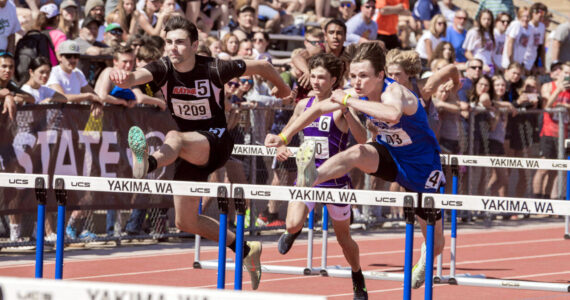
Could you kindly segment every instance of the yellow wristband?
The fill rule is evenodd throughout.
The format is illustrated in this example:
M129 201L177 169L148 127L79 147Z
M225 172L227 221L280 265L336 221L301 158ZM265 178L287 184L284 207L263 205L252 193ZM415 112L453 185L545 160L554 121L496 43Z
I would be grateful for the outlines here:
M288 143L287 139L283 133L279 133L278 136L282 139L286 146Z
M350 94L346 94L342 100L342 104L345 106L347 106L348 97L349 99L351 96Z

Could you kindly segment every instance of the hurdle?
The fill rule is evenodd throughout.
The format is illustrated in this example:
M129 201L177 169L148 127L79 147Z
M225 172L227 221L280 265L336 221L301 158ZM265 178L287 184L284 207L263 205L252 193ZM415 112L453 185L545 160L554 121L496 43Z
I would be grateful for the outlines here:
M79 300L102 299L155 299L168 300L191 299L242 300L289 300L292 296L297 300L324 300L327 298L322 296L260 292L235 292L220 290L196 288L172 287L152 285L107 283L80 281L65 281L42 279L43 280L9 277L0 277L0 293L4 300L33 299L70 299Z
M458 195L430 194L426 193L421 200L424 208L428 209L428 215L426 263L425 299L431 300L433 292L432 278L433 270L433 261L435 210L440 209L450 209L480 211L496 213L498 212L558 215L570 216L570 202L566 201L523 198L480 196ZM570 284L551 283L539 282L465 277L457 276L449 279L449 284L488 287L538 290L560 292L570 292Z
M570 218L569 216L565 216L565 231L564 238L566 239L570 239ZM566 174L567 179L566 184L566 201L570 201L570 190L569 185L570 187L570 171L567 171ZM570 139L566 139L565 142L565 147L567 155L567 158L570 162Z
M47 175L15 173L0 173L0 187L22 189L35 189L35 193L37 204L36 239L35 278L43 278L44 239L46 198L47 183L49 183ZM8 246L21 246L29 244L28 242L13 242Z

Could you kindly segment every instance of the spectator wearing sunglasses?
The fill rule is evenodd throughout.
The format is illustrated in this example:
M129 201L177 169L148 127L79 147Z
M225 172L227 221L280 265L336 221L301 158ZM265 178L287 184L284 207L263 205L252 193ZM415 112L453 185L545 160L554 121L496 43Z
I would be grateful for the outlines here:
M79 51L81 55L89 55L93 56L104 55L112 55L113 50L105 44L96 40L98 34L98 30L101 24L99 21L90 17L86 17L83 22L78 38L74 40L79 47ZM79 59L78 67L84 74L89 84L93 87L95 84L100 73L107 65L104 60L96 60L92 58Z
M351 19L354 15L355 14L356 4L355 0L341 0L340 3L338 10L339 12L338 19L342 20L342 21L346 22Z
M411 14L409 10L409 1L405 0L377 0L375 4L377 9L376 20L375 20L378 27L377 33L377 39L383 41L388 51L395 48L401 48L401 42L398 37L398 29L399 15L408 16Z
M13 1L4 0L0 0L0 24L2 24L2 29L0 32L0 49L5 49L9 52L14 53L15 47L15 33L21 30L21 26L17 16L16 6L14 5Z
M361 11L357 14L352 17L347 23L346 21L347 30L345 46L347 46L350 44L363 43L367 42L371 40L375 40L377 36L378 27L375 21L371 19L374 17L375 9L375 0L362 0L361 4Z
M105 28L104 43L109 46L113 48L117 47L124 41L123 34L124 36L124 31L120 25L121 24L115 23L111 23Z
M83 101L99 103L101 102L100 98L94 93L93 89L88 83L83 73L77 67L80 56L79 45L74 41L67 40L60 44L58 51L59 65L53 68L46 86L66 96L69 102L74 102L78 103Z
M493 52L493 60L495 63L495 68L501 71L504 71L501 64L502 60L502 56L504 49L506 38L506 30L509 25L511 18L509 14L505 12L501 12L495 19L494 35L495 41L495 48Z
M537 2L530 7L531 17L529 24L529 28L531 29L532 33L525 57L525 69L530 70L537 71L542 74L545 70L544 65L546 64L545 57L545 44L546 28L543 22L548 9L543 3ZM540 61L540 65L538 65L538 61Z

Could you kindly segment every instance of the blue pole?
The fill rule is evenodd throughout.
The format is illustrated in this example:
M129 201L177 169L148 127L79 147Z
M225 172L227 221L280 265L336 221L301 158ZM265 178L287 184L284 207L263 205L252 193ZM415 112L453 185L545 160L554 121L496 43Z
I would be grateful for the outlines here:
M243 264L243 255L244 233L244 215L240 213L241 214L237 214L236 237L235 271L235 275L234 290L242 290L242 278L243 272L242 268Z
M226 255L226 248L227 226L227 213L220 213L219 231L219 235L218 266L217 289L225 289L225 277ZM236 250L243 245L236 245Z
M45 204L38 204L37 212L36 241L36 251L35 274L35 278L43 278L43 265L44 243L44 238L45 216Z
M425 293L424 300L432 300L433 278L433 270L434 260L433 256L434 238L434 224L428 224L427 227L426 250L426 260L425 283Z
M456 238L457 220L457 212L454 208L454 210L452 210L451 223L451 236L452 238ZM456 175L453 176L452 187L452 192L454 195L458 194L458 176Z
M308 229L313 230L314 228L314 208L309 214Z
M413 247L414 227L414 223L406 223L405 249L405 253L404 276L404 300L408 300L411 299L411 277L413 258Z
M323 205L323 209L322 224L322 228L323 232L328 231L328 213L327 206L325 205Z
M64 233L65 225L65 216L66 212L65 209L65 205L58 205L57 224L57 229L56 252L56 258L55 275L55 279L62 279L63 267L64 242L65 236L65 231Z

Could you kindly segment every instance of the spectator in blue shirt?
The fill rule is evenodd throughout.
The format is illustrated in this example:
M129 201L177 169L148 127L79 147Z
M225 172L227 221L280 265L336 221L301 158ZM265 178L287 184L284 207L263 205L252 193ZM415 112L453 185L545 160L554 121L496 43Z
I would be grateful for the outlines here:
M425 29L429 28L430 20L436 15L441 13L437 0L418 0L414 6L412 15L416 21L418 21L421 23L420 28Z
M347 36L345 46L356 43L362 43L367 42L371 40L376 40L377 35L378 27L376 23L372 18L375 12L375 0L362 0L361 12L355 15L346 23L347 29Z
M456 62L463 63L467 61L463 47L463 43L466 37L466 31L464 27L465 22L467 18L467 12L462 9L456 12L454 18L452 26L447 27L446 35L444 40L451 43L455 50Z

